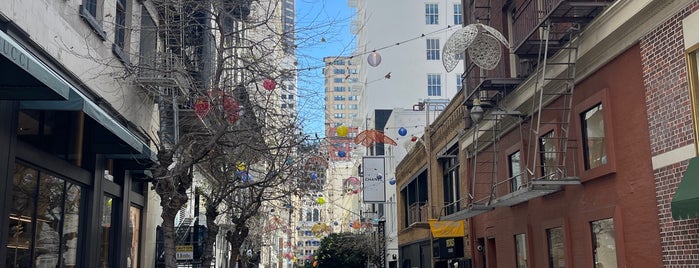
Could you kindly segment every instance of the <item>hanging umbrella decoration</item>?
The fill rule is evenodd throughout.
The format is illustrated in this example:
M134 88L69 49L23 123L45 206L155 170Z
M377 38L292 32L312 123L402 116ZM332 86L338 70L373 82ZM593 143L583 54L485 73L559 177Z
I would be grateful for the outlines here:
M380 131L376 130L366 130L361 132L355 137L354 142L356 144L360 144L366 147L370 146L374 143L381 143L388 144L396 146L397 144L395 141Z
M313 232L316 237L321 237L322 235L327 233L328 234L332 232L332 227L324 223L317 223L311 227L311 231Z
M491 70L495 68L499 62L502 54L501 44L505 46L509 47L509 43L505 37L496 29L486 25L478 23L467 25L455 32L447 39L442 52L442 62L447 72L450 72L457 66L462 54L467 50L470 59L476 65L487 70Z
M362 191L361 186L361 181L357 177L351 176L344 183L344 188L347 195L357 194Z

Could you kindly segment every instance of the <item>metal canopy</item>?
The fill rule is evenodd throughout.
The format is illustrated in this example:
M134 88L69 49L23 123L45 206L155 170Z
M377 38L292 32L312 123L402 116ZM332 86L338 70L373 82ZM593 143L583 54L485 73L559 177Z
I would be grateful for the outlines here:
M43 101L39 100L25 101L20 101L20 109L33 110L75 111L81 111L87 115L100 125L109 133L113 134L121 142L117 143L101 143L93 145L102 153L109 154L113 158L125 158L148 159L155 161L157 159L155 154L146 143L137 137L110 115L95 103L77 90L71 88L67 101ZM100 130L91 130L95 133L100 133ZM105 136L99 134L97 136Z
M64 100L68 98L70 86L55 73L45 66L41 61L20 45L11 37L0 30L0 64L2 71L0 74L0 99L13 100Z

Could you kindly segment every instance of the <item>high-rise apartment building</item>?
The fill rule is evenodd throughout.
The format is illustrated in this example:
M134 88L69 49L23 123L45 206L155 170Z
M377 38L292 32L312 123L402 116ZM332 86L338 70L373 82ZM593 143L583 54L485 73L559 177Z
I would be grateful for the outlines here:
M334 161L349 160L352 144L352 138L356 135L358 128L352 121L358 116L359 108L359 82L358 78L359 68L357 61L349 57L324 57L325 67L323 71L325 79L325 132L328 142L328 146L329 158ZM347 126L349 130L348 136L342 137L337 135L337 127L342 126Z

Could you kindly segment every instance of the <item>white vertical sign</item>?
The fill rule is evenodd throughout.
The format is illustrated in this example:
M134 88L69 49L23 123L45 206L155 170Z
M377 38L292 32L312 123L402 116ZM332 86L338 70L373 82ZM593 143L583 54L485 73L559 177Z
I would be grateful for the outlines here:
M363 157L362 163L363 175L363 200L365 203L378 202L386 202L385 181L385 161L384 157Z

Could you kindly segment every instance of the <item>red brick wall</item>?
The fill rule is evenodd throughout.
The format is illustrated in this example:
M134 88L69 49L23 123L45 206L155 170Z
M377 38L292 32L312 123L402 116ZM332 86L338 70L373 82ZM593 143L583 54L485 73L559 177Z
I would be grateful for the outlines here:
M644 84L646 93L651 150L653 156L696 142L693 132L693 124L691 116L691 107L682 33L682 19L693 12L699 9L699 0L694 2L670 18L643 38L640 43ZM663 262L665 267L696 267L699 263L699 219L676 221L672 219L670 207L671 201L677 187L687 166L687 160L654 171L660 226L661 243L663 252Z

